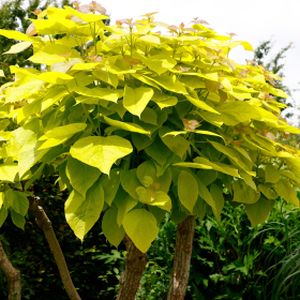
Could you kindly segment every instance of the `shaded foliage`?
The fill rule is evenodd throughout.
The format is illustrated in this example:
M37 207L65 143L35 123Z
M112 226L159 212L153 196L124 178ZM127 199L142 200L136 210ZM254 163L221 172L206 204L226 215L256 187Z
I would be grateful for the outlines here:
M107 243L105 238L101 232L101 223L98 222L82 243L76 238L67 224L63 212L63 206L67 195L58 191L53 178L42 178L34 187L35 193L41 199L41 203L52 221L55 231L65 255L66 260L69 266L74 283L83 299L111 299L116 293L119 277L123 264L124 254L121 247L118 252ZM50 300L58 299L62 300L68 298L63 289L56 266L46 241L41 231L36 225L33 216L29 215L24 231L18 229L12 225L10 221L5 224L0 230L0 235L5 244L12 261L14 265L20 269L22 276L22 299L46 299ZM5 299L6 295L6 283L4 277L0 275L0 299Z

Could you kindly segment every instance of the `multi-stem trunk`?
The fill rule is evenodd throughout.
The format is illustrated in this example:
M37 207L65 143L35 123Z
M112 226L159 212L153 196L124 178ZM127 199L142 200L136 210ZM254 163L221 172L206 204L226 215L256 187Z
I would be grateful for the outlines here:
M37 224L41 228L48 243L54 258L59 271L62 282L66 291L68 295L71 300L79 300L81 299L73 283L62 251L59 243L57 239L50 220L43 209L42 206L38 205L38 201L36 199L32 199L30 207L35 216Z
M195 218L194 216L189 216L181 222L177 227L176 236L176 245L173 266L172 275L169 290L168 296L167 300L184 300L188 283L192 251L193 237L194 236Z
M4 273L7 279L8 285L8 300L21 300L21 278L19 270L16 269L12 264L6 254L2 245L1 240L0 242L0 266Z
M118 292L117 300L134 300L140 285L140 281L146 265L147 263L147 254L143 253L138 249L136 247L130 239L126 236L124 240L126 247L127 252L125 269L121 276L119 294Z

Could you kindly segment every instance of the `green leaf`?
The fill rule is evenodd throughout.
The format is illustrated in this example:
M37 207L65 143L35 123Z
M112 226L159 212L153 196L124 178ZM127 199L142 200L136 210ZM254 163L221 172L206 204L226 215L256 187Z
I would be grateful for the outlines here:
M14 225L19 228L23 230L24 230L25 222L25 218L24 216L19 214L13 210L10 210L10 213L11 219Z
M137 177L142 184L146 187L148 187L153 184L156 179L157 179L156 170L154 163L151 161L147 160L138 166L136 172Z
M103 100L112 102L116 103L117 102L119 97L119 93L117 90L106 88L101 88L97 87L93 88L80 87L76 87L74 91L78 94L85 96L87 97L81 99L83 100L78 102L83 102L89 104L98 104L99 100ZM79 99L78 97L77 100Z
M109 174L111 168L114 163L118 160L131 153L133 149L129 141L125 139L118 136L98 137L100 136L91 136L89 137L85 137L80 139L74 143L70 150L70 154L75 158L83 162L84 163L97 168L102 172L106 174Z
M140 74L131 74L132 77L140 81L145 84L155 88L159 90L160 90L160 89L159 85L152 80L148 77Z
M203 199L199 197L197 200L196 204L195 204L193 212L195 216L196 216L201 220L203 220L207 212L208 205L206 203Z
M104 203L104 193L102 188L98 181L87 191L86 197L81 196L80 194L75 191L71 192L65 204L65 214L67 222L77 237L82 240L87 233L98 220L102 211Z
M148 107L146 107L144 111L142 113L140 117L140 120L148 124L151 124L157 127L159 121L158 119L158 115L156 111Z
M171 69L177 64L176 60L175 60L170 57L166 55L154 55L144 59L144 62L148 67L150 69L159 75L160 75Z
M239 170L240 175L241 177L248 186L252 188L252 189L256 191L257 189L256 185L253 179L254 177L251 176L245 172L241 170Z
M136 169L132 169L130 170L121 170L120 177L122 187L132 198L137 199L138 199L138 196L136 192L136 189L139 185L140 187L140 182L139 182L137 177L136 176Z
M239 123L248 122L252 119L260 119L257 117L261 115L254 105L249 104L248 102L242 101L230 101L232 102L227 102L223 104L218 107L218 111L222 114L222 120L226 125L233 126Z
M117 88L119 80L118 81L118 76L115 74L113 74L104 70L98 69L97 69L93 71L93 75L97 78L107 83L112 86L112 87Z
M103 187L104 193L104 198L106 203L110 206L112 205L112 203L114 200L118 191L120 183L120 174L119 170L113 169L112 169L109 176L105 174L102 175L100 181L101 186Z
M147 188L140 186L136 189L136 192L138 196L140 202L153 206L156 206L164 210L169 211L170 211L172 207L172 203L170 198L167 194L162 191L158 190L158 191L152 188Z
M114 203L117 207L118 208L117 217L117 224L120 226L123 222L125 215L138 204L138 201L134 199L129 195L125 195L124 197L117 197Z
M63 143L73 136L73 135L82 131L88 126L84 123L73 123L67 125L61 126L48 130L44 135L39 138L39 142L40 141L44 142L38 147L39 150L46 149L54 147Z
M23 127L19 127L19 128L13 131L12 136L7 144L6 151L7 151L7 156L13 157L18 161L18 165L19 177L21 177L33 166L36 161L38 154L36 150L37 138L35 133L31 130L24 129Z
M158 105L160 109L166 108L167 107L171 107L176 105L178 101L177 97L161 93L156 92L155 94L154 92L153 98L152 100Z
M139 250L144 253L150 248L151 244L155 239L158 234L159 230L155 217L151 213L144 209L133 209L125 216L123 222L123 226L125 231L128 236Z
M212 170L198 170L197 172L197 176L205 186L209 186L211 184L217 179L218 175L218 173L216 171Z
M247 160L246 160L235 150L227 146L223 145L219 143L213 142L211 141L210 143L215 149L221 153L222 153L228 157L235 165L239 167L243 170L248 174L252 176L254 176L256 175L254 171L251 170L252 166L252 163L251 163L247 165Z
M91 186L95 183L100 176L101 174L98 169L95 168L85 164L71 157L69 157L67 161L66 172L66 174L74 190L80 194L84 197L85 197L86 193Z
M209 105L205 102L195 97L190 96L186 96L187 100L195 106L205 111L207 111L211 113L219 115L220 113L211 106Z
M84 13L74 9L69 6L65 6L65 10L72 15L88 23L93 23L97 22L97 24L101 24L99 21L108 19L109 17L100 13L101 14L91 13Z
M132 134L132 141L137 150L140 151L146 148L152 144L153 140L148 136L137 134Z
M137 41L142 41L146 43L157 45L159 45L161 41L159 37L160 36L156 36L148 34L146 35L144 35L138 38L140 39Z
M110 207L105 213L102 220L102 229L103 233L110 244L115 245L113 246L118 247L125 235L124 228L117 223L117 218L118 210L114 207Z
M14 182L16 176L18 172L18 166L14 164L4 164L0 165L0 179L1 181L5 181Z
M189 172L185 171L181 171L178 177L178 196L181 203L190 213L193 213L193 209L196 203L198 196L199 191L197 178L195 178L195 176Z
M124 91L123 104L126 109L131 113L140 117L142 112L143 112L150 100L151 100L154 93L152 89L152 88L143 87L135 88L130 88L129 86L125 85Z
M1 209L4 203L5 197L5 196L4 192L0 192L0 209Z
M186 153L190 147L190 143L184 138L180 136L169 136L165 134L170 131L166 128L164 127L159 130L159 134L163 142L168 148L182 159L183 159Z
M215 216L218 218L219 214L219 210L221 205L221 202L219 207L217 207L217 201L221 199L214 199L208 188L201 182L201 178L200 180L198 180L199 191L199 195L211 208Z
M37 76L37 78L48 83L55 84L65 84L69 81L73 79L74 78L70 75L64 73L58 72L54 72L44 72Z
M282 180L273 185L275 190L280 197L281 197L288 202L291 203L297 207L300 207L300 202L298 198L297 199L297 194L295 188L286 180Z
M8 211L5 207L1 207L3 208L0 208L0 228L1 228L5 221L8 215Z
M273 183L277 183L280 179L280 172L278 168L273 165L267 165L264 170L265 172L265 181L268 182Z
M224 141L224 138L220 135L214 132L209 131L205 130L186 130L182 131L172 131L165 133L163 137L168 136L187 135L185 134L193 133L202 135L206 135L219 137L223 139Z
M185 86L182 82L179 81L175 75L165 75L166 74L163 75L154 77L142 76L146 79L149 80L154 83L167 90L172 92L181 94L186 95L187 93Z
M29 41L25 41L23 42L22 42L12 45L9 50L3 53L4 54L14 54L19 53L25 50L31 46L32 44L33 43Z
M127 122L117 121L119 120L114 120L105 116L103 116L104 121L108 124L117 128L122 129L126 131L138 133L148 135L150 135L151 132L144 129L140 126L136 124Z
M256 203L252 204L245 204L245 210L248 217L253 227L259 224L264 222L267 218L273 207L274 203L274 201L266 199L262 196Z
M221 163L216 162L212 162L207 159L203 157L198 157L194 159L194 162L183 162L172 164L175 166L193 168L200 169L213 170L229 175L233 177L240 177L238 170L228 165Z
M253 204L253 203L257 202L260 197L260 193L256 191L244 183L243 181L239 180L240 181L235 181L232 185L234 194L233 201L241 203Z
M266 198L272 200L274 200L278 198L278 197L277 193L273 190L271 185L269 184L260 184L258 185L258 189L265 197Z
M15 30L12 30L0 29L0 35L5 36L7 38L16 40L27 41L33 41L33 39L29 36L25 34Z
M7 207L11 208L17 213L22 216L25 216L27 213L29 206L29 202L25 194L21 192L16 191L11 189L9 189L5 191L5 201L7 204L8 202Z
M213 199L215 204L213 210L213 212L216 218L219 220L221 219L221 213L224 206L224 201L223 192L221 188L214 184L210 186L210 193Z

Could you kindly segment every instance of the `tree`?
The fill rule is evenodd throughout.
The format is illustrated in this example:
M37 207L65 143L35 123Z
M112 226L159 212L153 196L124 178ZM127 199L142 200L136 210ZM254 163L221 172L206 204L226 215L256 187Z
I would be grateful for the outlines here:
M9 213L16 226L23 228L30 198L34 197L32 185L42 175L56 176L60 188L69 190L69 196L65 204L65 213L67 221L77 237L81 240L101 216L103 232L110 243L117 247L124 238L127 244L127 265L120 288L119 299L134 299L146 258L146 253L159 230L159 224L167 212L178 225L174 266L168 299L184 299L188 275L195 218L212 212L219 219L225 200L244 203L246 212L253 226L266 219L278 195L299 207L295 190L300 181L300 158L298 149L280 143L285 133L300 133L299 129L290 126L280 115L282 105L274 97L286 97L285 93L271 84L279 78L261 66L240 65L228 59L228 54L233 47L241 45L248 51L252 47L246 42L233 40L227 36L223 36L197 22L190 29L184 25L165 27L169 34L161 34L152 14L147 14L140 20L123 20L114 25L105 25L106 16L97 12L100 8L92 2L93 13L84 13L69 7L61 9L51 7L37 15L37 19L32 21L34 36L10 30L0 30L0 35L20 41L10 49L10 53L20 53L27 46L33 48L33 54L28 60L41 66L40 70L10 66L14 81L1 86L2 161L0 167L0 179L2 183L0 219L2 225ZM138 253L138 259L132 259L134 253ZM121 295L127 289L126 297Z
M23 0L12 1L5 2L1 5L0 12L0 28L15 29L25 32L31 23L28 18L33 16L47 5L58 5L56 1L47 1L45 4L38 0L29 1L28 6L25 5ZM66 287L67 292L71 294L74 299L76 293L62 254L50 221L43 210L41 206L39 206L33 201L33 210L36 214L40 226L44 231L50 247L53 252L55 259L61 262L58 266L62 276L63 281ZM6 275L8 283L8 299L20 299L21 295L21 281L20 272L14 268L8 258L0 240L0 257L2 269ZM4 59L0 63L1 72L0 77L0 85L12 79L12 75L9 69L9 66L15 64L24 67L34 66L35 65L27 60L32 54L32 50L25 45L24 50L18 56L4 55ZM1 36L0 39L0 53L10 53L6 51L12 49L16 42ZM61 5L68 4L68 1L63 1Z
M284 47L272 57L268 59L268 55L269 56L272 49L272 44L269 40L260 43L254 52L254 56L253 61L260 65L261 65L269 71L283 78L284 78L284 64L282 61L285 57L285 56L289 49L291 49L292 45L291 43ZM277 80L273 82L274 87L284 90L291 98L292 94L291 91L281 80ZM282 108L291 107L291 103L287 102L287 99L278 97L279 101L286 105ZM289 113L285 116L288 118L292 116L292 113Z
M1 5L0 10L0 28L2 28L14 30L18 30L25 33L31 22L30 22L29 18L34 18L36 13L40 10L51 4L55 6L59 6L56 1L52 1L30 0L25 5L24 0L18 0L14 1L6 1ZM0 77L0 84L4 83L8 80L13 79L9 70L9 66L12 65L17 64L22 67L27 66L32 66L32 63L26 60L32 55L32 49L28 48L17 56L3 55L0 64L0 69L2 69L6 77ZM0 39L0 47L1 53L8 51L15 41L7 39L1 36ZM66 4L69 2L64 0L62 4Z

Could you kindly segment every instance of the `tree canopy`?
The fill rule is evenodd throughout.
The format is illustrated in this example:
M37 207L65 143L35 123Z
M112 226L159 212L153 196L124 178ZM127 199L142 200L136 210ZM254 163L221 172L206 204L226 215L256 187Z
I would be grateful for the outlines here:
M18 55L30 47L34 54L27 60L40 66L39 70L15 65L9 66L15 80L1 86L0 93L1 154L0 175L1 184L0 201L0 226L9 214L16 226L23 228L28 208L28 199L32 194L31 187L35 180L46 174L55 175L61 189L69 189L69 196L65 204L66 219L77 237L82 239L103 213L102 229L109 242L117 247L126 233L139 250L146 252L157 235L160 222L166 212L170 212L173 219L178 222L190 215L202 217L209 211L219 218L225 200L244 203L247 214L253 226L265 220L278 195L297 206L296 188L300 182L300 158L298 150L281 142L287 134L298 134L300 130L287 124L279 114L284 105L275 99L286 97L285 91L274 87L274 82L281 79L261 66L238 64L228 58L231 48L241 45L247 50L253 50L247 42L233 40L231 36L221 35L197 21L190 28L184 25L174 26L156 22L152 13L139 20L122 20L113 25L104 24L108 17L101 13L101 8L94 4L89 14L67 6L63 8L50 7L38 13L27 33L1 29L0 36L19 41L7 51L5 55Z

